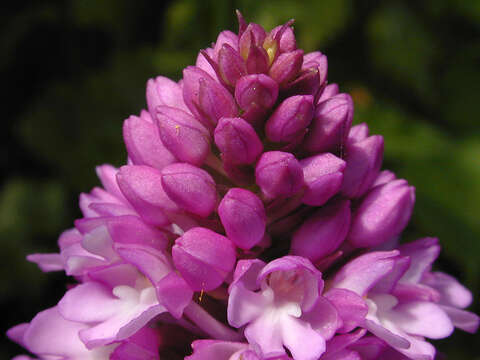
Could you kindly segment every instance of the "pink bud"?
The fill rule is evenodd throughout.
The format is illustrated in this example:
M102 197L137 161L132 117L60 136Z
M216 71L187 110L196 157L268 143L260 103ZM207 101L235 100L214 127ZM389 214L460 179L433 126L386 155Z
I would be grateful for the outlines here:
M303 58L303 50L296 50L291 52L281 54L274 62L271 67L269 72L269 76L277 82L281 88L286 87L288 83L294 79L298 74L302 66Z
M158 170L148 166L138 165L128 165L120 168L117 174L117 182L124 196L147 223L157 226L164 226L170 223L165 214L165 210L172 211L176 211L176 205L169 200L162 187L161 180L161 175Z
M158 106L156 118L160 137L164 146L179 160L197 165L201 165L210 152L210 135L207 129L194 118L185 112L171 107L163 106Z
M399 179L376 187L369 191L354 212L352 218L352 224L348 238L349 243L356 247L370 247L379 245L400 234L409 221L413 209L415 198L415 192L414 187L408 185L407 180Z
M305 54L303 60L302 69L317 68L319 72L320 82L320 86L323 86L326 81L328 72L328 64L327 57L319 51L309 53Z
M302 201L304 203L311 206L321 206L326 203L329 199L339 191L343 180L343 174L346 164L343 160L329 153L325 153L307 158L300 161L303 171L305 186L305 192Z
M351 126L353 115L353 102L351 98L348 94L339 94L317 105L312 123L311 122L310 130L305 140L305 146L306 150L313 153L322 152L326 152L330 150L335 150L336 146L344 146Z
M325 86L325 87L321 93L317 101L317 105L324 101L325 101L338 94L339 92L339 88L337 84L333 83Z
M234 33L230 31L226 30L219 33L213 50L213 60L218 61L219 59L220 53L222 48L226 45L236 52L238 53L238 36Z
M212 48L208 48L199 52L196 60L195 67L197 67L204 71L214 79L214 80L219 81L215 67L215 63L211 60L209 60L214 58L214 52ZM183 96L182 94L182 98L183 100ZM207 58L209 57L210 59Z
M288 98L281 103L266 123L265 127L266 135L271 141L278 142L291 142L299 138L304 136L313 116L313 96L307 95L296 95Z
M246 61L246 69L249 74L256 74L267 73L269 66L269 59L268 54L263 47L257 46L252 45L249 51L248 57Z
M176 160L174 156L166 149L161 140L157 129L149 113L142 110L141 117L131 116L123 122L123 135L128 154L133 164L138 165L148 165L155 168L160 169Z
M177 108L185 111L189 111L183 100L182 89L177 83L163 76L159 76L154 79L147 80L146 97L149 112L154 119L156 112L156 108L159 106L168 106Z
M278 86L276 82L268 76L263 74L256 75L249 75L242 77L238 82L235 91L235 98L241 109L246 110L254 104L256 104L261 107L267 109L274 105L278 96Z
M213 129L217 122L222 117L233 117L237 115L238 111L234 99L227 89L212 78L209 74L197 67L190 66L183 70L183 94L184 100L187 106L197 119L209 129Z
M368 127L366 123L362 123L352 127L350 130L347 140L348 143L353 143L358 142L364 140L368 137L369 133L369 131Z
M278 196L282 196L287 197L295 194L303 187L303 172L300 164L293 154L279 151L271 151L263 153L256 166L255 172L256 182L266 196L270 198L274 198Z
M385 184L396 179L396 177L394 173L388 170L384 170L379 173L372 186L372 188L377 186Z
M257 134L251 125L241 118L222 118L215 129L214 136L215 143L221 152L224 161L234 164L250 164L254 162L263 151L263 145Z
M164 189L169 198L181 208L185 210L203 217L207 217L214 209L216 205L217 196L216 191L216 184L212 177L204 170L186 163L174 163L163 168L161 175L161 182Z
M221 77L225 84L229 86L235 87L236 83L242 76L246 75L247 71L245 63L239 54L228 44L224 44L219 52L218 61L218 67Z
M279 25L270 31L269 35L267 36L266 41L270 38L275 39L278 43L278 49L280 53L289 52L296 50L296 42L294 32L291 26ZM283 30L281 34L278 33ZM280 36L278 39L278 34Z
M313 67L305 70L301 70L297 78L288 84L287 88L285 90L286 94L291 95L311 95L316 97L321 85L320 80L320 76L318 68Z
M266 33L264 29L259 25L254 23L250 23L242 34L239 39L239 51L243 59L247 60L249 56L252 47L261 47L266 37Z
M330 254L338 248L345 239L348 233L350 222L350 201L346 200L338 200L323 207L317 211L302 224L298 230L294 233L291 246L291 253L295 255L303 256L314 262Z
M239 247L243 249L250 249L262 240L265 232L266 222L266 216L264 207L262 201L254 194L250 191L239 188L232 188L227 193L222 200L218 208L218 214L227 234L228 238L234 242Z
M344 174L344 178L341 191L346 197L355 198L361 197L372 185L379 173L383 158L384 141L382 136L374 135L357 142L348 144L345 158L347 165Z
M208 229L199 227L188 230L180 237L176 239L175 244L172 249L172 254L175 267L193 290L198 291L204 290L207 291L213 290L222 284L228 274L232 271L235 264L236 257L234 245L229 239Z

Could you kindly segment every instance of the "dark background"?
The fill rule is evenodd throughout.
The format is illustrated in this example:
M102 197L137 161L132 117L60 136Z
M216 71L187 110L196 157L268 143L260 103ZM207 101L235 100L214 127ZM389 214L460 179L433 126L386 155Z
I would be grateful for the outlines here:
M480 0L435 0L413 1L318 0L306 1L271 0L217 1L126 1L113 0L25 1L11 2L9 8L0 9L0 64L2 95L0 170L4 173L0 181L0 298L3 316L1 332L18 323L28 321L39 311L56 304L64 292L66 279L62 274L42 274L35 265L25 261L25 255L34 252L55 252L57 236L81 216L77 206L78 195L98 184L93 167L101 163L123 164L126 157L121 134L122 121L145 106L144 94L146 80L159 74L178 79L184 66L194 63L197 51L208 46L222 29L237 30L233 9L240 8L247 20L261 23L267 30L294 17L298 46L308 51L318 49L327 54L329 61L329 80L352 94L356 105L355 121L368 123L373 132L385 136L385 166L417 187L417 202L412 221L405 234L406 241L422 236L439 236L443 249L438 268L453 274L478 295L479 286L480 224L480 134L478 130L480 85ZM457 331L452 337L435 343L451 359L480 359L474 336ZM0 358L6 359L24 351L2 336ZM480 313L477 297L472 310Z

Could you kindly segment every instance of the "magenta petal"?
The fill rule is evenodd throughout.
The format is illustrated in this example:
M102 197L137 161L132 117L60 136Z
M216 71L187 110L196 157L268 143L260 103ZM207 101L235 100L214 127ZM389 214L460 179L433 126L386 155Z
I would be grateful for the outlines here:
M159 337L155 330L150 328L144 327L132 336L124 341L119 346L118 345L108 359L113 360L159 360L158 348L160 344Z
M341 288L353 291L363 297L368 291L372 287L385 276L394 268L396 255L397 257L400 252L394 250L389 252L374 252L359 256L348 263L339 270L332 282L332 288Z
M291 248L292 254L303 256L314 262L330 254L338 248L345 239L347 235L350 223L350 201L346 200L341 200L331 203L319 209L300 226L295 232L292 239Z
M395 180L393 181L376 187L367 193L353 214L351 228L348 236L348 240L354 247L367 247L376 246L386 242L397 235L405 228L412 213L415 199L415 192L413 187L409 186L405 180Z
M341 191L343 195L352 198L357 198L362 196L370 188L377 177L383 160L383 153L384 145L383 136L375 135L362 140L347 145L346 154L345 158L347 165L344 172L344 177Z
M175 157L166 149L161 140L156 126L148 113L142 113L142 117L131 116L123 122L123 135L128 154L134 165L148 165L161 170L164 166L176 161ZM143 119L144 117L150 117L150 122Z
M177 238L172 249L172 255L175 266L182 276L192 288L197 291L206 290L208 291L217 288L224 281L226 277L233 269L236 258L235 249L232 243L229 239L206 228L193 228L184 233L181 237Z
M296 50L281 54L273 63L269 71L269 76L273 79L278 83L280 87L286 87L287 84L294 79L300 70L302 66L303 58L303 50Z
M255 168L255 176L257 185L259 185L263 193L268 197L273 198L281 196L288 197L293 195L299 191L303 185L303 172L300 163L291 153L278 151L270 151L262 154Z
M228 238L234 242L239 247L243 249L250 249L262 240L265 232L266 224L266 216L264 207L262 201L256 195L249 191L239 188L232 188L226 194L218 206L218 214L227 234Z
M221 152L222 157L224 161L235 164L250 164L254 162L263 151L263 144L252 126L247 122L241 118L223 118L219 120L214 132L214 137L215 143Z
M183 100L182 91L181 87L175 82L163 76L159 76L154 79L151 79L147 81L146 97L148 109L152 117L154 117L156 113L156 108L159 106L168 106L177 108L188 112L188 110Z
M187 162L196 165L201 165L209 154L210 150L210 132L200 122L189 114L181 110L174 108L165 106L161 106L156 108L155 118L159 133L160 138L163 144L174 157L183 162Z
M346 165L345 161L329 153L325 153L318 155L312 156L301 160L300 163L303 169L304 181L306 189L302 200L305 204L313 206L319 206L323 205L334 195L339 191L343 178L343 171Z
M235 117L238 112L234 99L227 89L213 79L209 74L197 67L190 66L183 70L183 95L186 105L198 120L208 128L213 128L221 117Z
M351 331L362 324L368 312L368 307L362 297L352 291L345 289L337 289L333 288L324 295L336 308L339 316L342 320L343 326L336 331L342 333L346 333Z
M168 244L168 240L163 232L162 232L156 228L145 223L137 216L116 216L107 222L107 227L111 237L116 245L119 244L134 244L146 246L159 250L164 250Z
M175 207L163 190L161 173L157 170L148 166L138 165L128 165L122 167L118 173L117 178L118 183L124 195L146 222L156 226L164 226L170 223L165 214L166 209L170 210Z
M345 144L351 126L353 115L353 101L349 95L343 93L334 96L318 104L315 110L315 114L309 129L310 130L305 140L305 149L311 153L324 152L337 149Z
M207 217L215 208L217 199L216 186L215 182L207 171L186 163L176 163L168 166L163 169L161 175L161 183L169 198L181 208L185 210L203 217Z
M313 97L310 95L296 95L286 99L278 106L273 114L267 121L265 127L266 134L269 140L276 142L291 142L296 139L304 136L311 121L313 116L314 107L313 106Z
M96 169L96 173L102 184L107 193L108 193L121 200L125 200L125 199L116 181L116 176L118 171L119 170L110 165L106 164L105 165L97 166Z

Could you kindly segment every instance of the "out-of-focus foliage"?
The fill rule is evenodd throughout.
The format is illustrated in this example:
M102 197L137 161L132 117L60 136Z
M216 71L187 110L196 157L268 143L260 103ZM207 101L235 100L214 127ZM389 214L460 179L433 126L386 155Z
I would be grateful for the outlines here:
M236 30L234 9L239 8L248 20L258 22L269 28L293 18L299 46L309 51L319 49L329 57L329 78L353 95L356 105L355 122L368 122L372 132L385 136L385 165L417 187L417 202L412 222L405 235L406 240L424 236L438 236L444 246L439 267L454 274L478 295L473 311L479 312L480 198L480 132L478 126L480 87L480 2L475 0L377 1L351 0L241 0L237 1L195 0L159 1L77 0L62 1L47 0L15 2L0 12L0 64L4 89L0 165L4 176L0 184L0 224L2 301L7 327L29 319L41 309L54 304L62 294L65 280L61 275L44 274L23 258L30 252L56 251L56 237L79 216L76 201L78 193L97 185L93 166L107 162L119 165L126 161L121 135L122 120L144 107L144 84L148 78L158 74L179 79L183 67L194 63L198 49L208 47L222 29ZM478 353L473 337L458 332L451 338L440 342L440 349L454 359L473 359ZM0 358L8 358L21 351L10 343L1 344Z

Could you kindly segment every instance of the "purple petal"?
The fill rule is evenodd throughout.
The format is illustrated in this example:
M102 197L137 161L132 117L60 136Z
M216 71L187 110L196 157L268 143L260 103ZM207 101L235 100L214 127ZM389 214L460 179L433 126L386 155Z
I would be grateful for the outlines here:
M393 270L395 264L395 260L399 253L397 250L387 252L374 252L365 254L358 257L348 263L339 270L332 282L332 288L343 288L354 292L361 296L363 296L379 281L391 271Z

